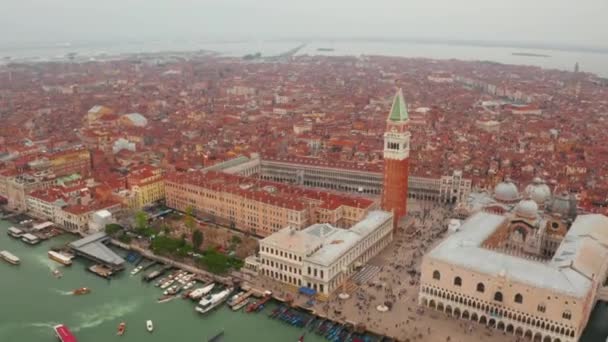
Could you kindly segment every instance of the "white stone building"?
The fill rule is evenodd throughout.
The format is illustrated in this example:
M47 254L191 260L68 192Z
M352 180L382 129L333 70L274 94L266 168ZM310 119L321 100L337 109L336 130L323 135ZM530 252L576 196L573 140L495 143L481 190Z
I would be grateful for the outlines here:
M377 210L371 212L362 220L349 229L336 228L329 224L314 224L300 231L287 227L271 235L260 241L260 258L259 273L280 282L297 287L304 286L315 290L321 294L328 295L340 286L355 271L389 244L393 240L392 213Z
M484 212L478 212L465 221L460 228L424 256L421 269L419 304L448 314L456 318L473 321L514 335L541 342L576 342L580 337L597 300L608 293L605 286L608 266L608 217L601 215L579 215L569 229L550 225L529 228L522 237L522 226L519 222L526 214L534 215L537 207L529 205L529 213L526 206L520 205L515 221L511 217ZM515 248L504 248L505 244L513 244L512 236L518 236L522 244L534 245L538 234L565 235L549 256ZM527 206L533 201L524 202Z

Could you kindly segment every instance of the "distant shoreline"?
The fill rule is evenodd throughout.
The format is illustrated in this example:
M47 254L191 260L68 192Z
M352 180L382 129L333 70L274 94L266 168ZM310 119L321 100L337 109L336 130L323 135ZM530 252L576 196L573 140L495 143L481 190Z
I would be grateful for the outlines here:
M536 57L548 58L552 56L550 55L534 53L518 52L513 52L512 55L517 56Z

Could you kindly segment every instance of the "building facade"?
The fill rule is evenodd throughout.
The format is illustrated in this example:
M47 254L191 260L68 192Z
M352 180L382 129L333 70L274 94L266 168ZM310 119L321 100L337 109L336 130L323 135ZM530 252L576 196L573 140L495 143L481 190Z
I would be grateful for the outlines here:
M334 194L323 191L316 191L291 185L265 181L253 178L213 171L200 172L177 173L167 176L165 183L166 201L167 206L183 211L191 207L198 216L208 216L221 220L227 225L258 236L267 236L285 227L300 229L317 222L329 223L339 227L349 227L362 219L368 211L377 208L377 203L369 199L345 195Z
M127 184L131 193L127 202L128 206L132 209L138 210L146 206L162 200L165 198L165 185L163 177L162 169L146 165L133 170L130 173L127 177Z
M373 197L382 195L384 175L381 170L368 165L342 164L321 161L313 159L301 158L273 159L262 159L256 154L251 159L241 156L226 162L227 166L215 165L215 169L220 169L225 173L259 177L264 180L299 185L314 188L319 188L365 195ZM446 203L458 203L466 200L471 192L471 180L463 178L461 171L456 170L450 175L445 175L438 178L408 176L408 198Z
M314 290L318 293L328 295L340 287L354 272L388 245L393 240L393 217L392 213L377 210L371 212L363 219L349 229L338 228L328 224L315 224L299 231L289 227L283 229L271 235L260 241L258 273L277 281L296 287L304 286Z
M410 136L408 125L409 121L409 117L401 89L399 89L394 99L387 121L387 130L384 136L384 171L382 199L382 207L384 210L394 212L394 218L397 223L407 212L408 186L409 166Z
M419 304L448 314L457 318L474 321L513 335L544 342L577 342L586 325L599 293L606 293L605 284L608 266L608 217L600 215L579 215L568 231L565 227L551 224L537 226L530 224L537 207L532 205L530 200L519 205L516 213L506 216L483 212L478 212L465 221L458 231L450 236L424 256L421 271ZM542 254L543 246L549 250Z

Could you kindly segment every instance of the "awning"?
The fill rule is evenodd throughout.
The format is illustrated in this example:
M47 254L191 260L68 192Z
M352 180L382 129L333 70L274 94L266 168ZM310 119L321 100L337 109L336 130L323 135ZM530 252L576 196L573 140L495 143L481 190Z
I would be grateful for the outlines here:
M316 290L313 289L308 287L300 287L299 290L299 292L305 295L310 296L314 296L316 294Z

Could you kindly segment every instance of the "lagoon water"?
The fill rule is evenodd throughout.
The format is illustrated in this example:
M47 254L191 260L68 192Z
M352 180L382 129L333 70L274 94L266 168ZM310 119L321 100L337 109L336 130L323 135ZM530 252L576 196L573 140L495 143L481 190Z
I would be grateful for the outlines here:
M456 59L468 61L482 60L510 64L539 66L545 68L572 71L577 61L582 71L594 73L604 77L608 77L607 53L603 50L593 51L557 50L492 46L479 46L473 45L408 41L358 40L308 40L306 46L297 54L342 56L379 55L441 59ZM287 51L301 44L303 41L293 40L270 41L252 39L233 41L214 41L190 39L137 41L90 42L37 45L8 45L0 46L0 58L10 57L14 60L26 59L31 61L64 60L67 53L74 53L82 57L93 57L103 55L114 55L141 52L145 53L175 51L191 51L206 50L218 52L223 55L240 57L246 54L259 52L266 56L276 55ZM513 55L513 53L542 54L549 57L543 57L524 55ZM332 49L332 51L318 51L319 47ZM0 59L0 64L9 61Z
M109 281L92 274L85 269L89 264L81 258L75 258L72 267L65 267L47 258L47 251L52 247L62 245L75 238L67 235L61 236L32 247L10 237L5 233L11 223L0 220L0 250L7 250L21 258L21 265L15 267L0 260L0 342L56 342L52 327L58 323L66 324L75 334L80 342L140 341L153 342L203 342L220 331L225 330L225 342L286 342L297 341L303 330L266 317L272 306L257 314L235 313L224 306L203 317L194 311L194 303L179 298L160 304L155 301L161 294L161 290L140 280L141 273L131 278L129 272L132 266ZM603 342L608 334L608 304L601 302L595 308L582 342ZM92 291L90 295L72 296L70 291L80 287L90 287ZM117 325L123 321L127 323L127 330L123 337L116 336ZM149 319L154 320L155 330L151 335L145 330L145 321ZM305 342L320 342L325 340L314 334L306 333ZM58 267L65 275L60 279L55 279L50 273Z
M128 270L109 281L103 279L85 270L86 261L76 258L72 267L65 267L47 258L47 252L51 247L61 245L75 238L68 236L61 236L32 247L10 237L6 233L9 223L0 220L0 250L8 250L21 259L21 266L12 266L0 260L0 342L57 342L52 327L60 323L67 325L74 333L80 342L108 342L112 341L155 342L203 342L224 329L226 342L259 341L296 342L303 330L266 317L271 306L256 314L236 313L224 306L203 317L194 311L194 303L178 298L166 303L157 303L156 299L161 295L161 290L140 280L140 275L131 278ZM81 287L92 288L90 295L72 296L69 291ZM126 333L123 337L116 336L117 325L123 321L127 323ZM151 334L146 331L145 322L149 319L153 320L156 330ZM60 268L64 275L61 279L55 279L51 273L54 268ZM307 333L305 340L314 342L324 341L316 335Z

